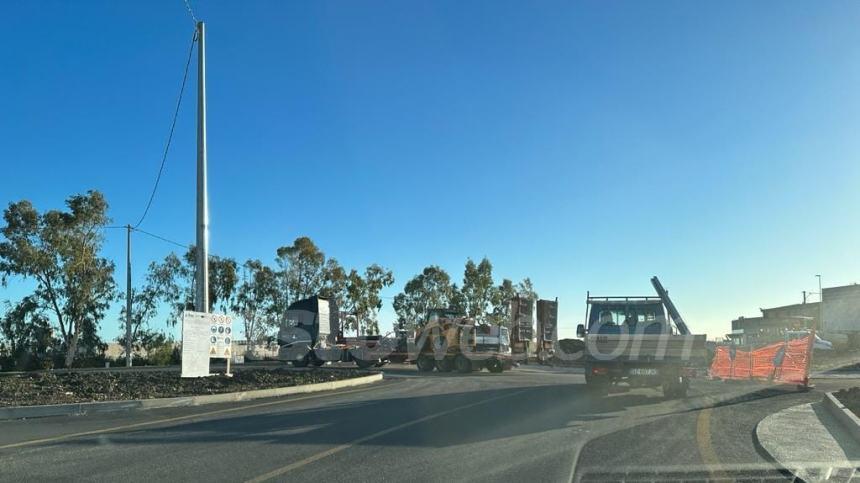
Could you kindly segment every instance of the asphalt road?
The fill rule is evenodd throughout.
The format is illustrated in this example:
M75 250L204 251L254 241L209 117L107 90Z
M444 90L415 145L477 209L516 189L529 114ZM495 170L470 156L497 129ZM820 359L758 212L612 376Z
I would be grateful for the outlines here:
M240 481L456 481L469 480L558 481L633 478L669 479L735 478L739 476L786 478L756 447L753 436L754 425L771 411L821 398L820 391L860 384L860 380L849 377L817 381L818 389L806 393L757 385L696 381L687 400L664 400L659 392L648 388L614 392L604 399L593 399L585 394L583 376L566 370L527 366L498 375L488 373L419 375L411 366L389 366L384 381L368 387L278 399L196 407L0 422L0 481Z

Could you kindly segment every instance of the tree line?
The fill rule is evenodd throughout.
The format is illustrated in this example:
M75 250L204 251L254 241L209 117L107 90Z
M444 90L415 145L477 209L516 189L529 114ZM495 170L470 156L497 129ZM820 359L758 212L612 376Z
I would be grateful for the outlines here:
M70 368L78 361L99 356L107 346L97 332L111 304L127 299L114 280L116 264L101 255L104 242L104 230L110 223L107 200L99 191L93 191L68 197L65 210L39 211L27 200L10 203L3 214L5 224L0 231L0 283L4 288L13 278L33 288L16 302L5 300L0 325L0 354L20 369L49 365L51 360ZM333 299L344 315L344 330L372 334L379 332L378 314L384 303L380 292L394 283L392 271L375 263L361 270L346 270L334 257L328 257L309 237L299 237L291 244L277 248L272 265L253 258L240 263L234 258L209 255L209 310L233 314L241 319L249 346L264 341L276 328L290 303L316 295ZM452 308L483 322L508 323L509 300L516 295L538 298L528 277L516 285L506 278L496 285L488 258L478 262L467 260L461 284L452 281L450 274L437 265L428 266L405 284L403 291L395 296L392 304L401 327L410 328L422 323L429 308ZM152 351L173 343L152 321L166 312L165 325L173 328L184 310L194 310L195 249L192 245L182 253L171 252L163 259L149 264L142 285L132 290L132 312L130 321L124 303L119 316L120 342L124 342L126 322L131 324L134 348Z
M467 258L461 284L452 281L451 276L443 269L436 265L428 266L406 283L402 292L394 297L393 306L400 325L408 330L424 323L428 310L436 308L449 308L465 314L479 322L495 324L510 325L510 300L516 296L537 300L538 296L529 277L516 284L509 279L504 279L497 286L494 281L492 263L485 257L479 263Z

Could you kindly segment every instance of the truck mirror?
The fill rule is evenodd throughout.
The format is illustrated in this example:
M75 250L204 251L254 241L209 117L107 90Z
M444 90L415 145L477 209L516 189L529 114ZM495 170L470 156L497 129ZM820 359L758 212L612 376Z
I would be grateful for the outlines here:
M582 338L586 337L585 336L585 328L584 324L578 324L577 327L577 337Z

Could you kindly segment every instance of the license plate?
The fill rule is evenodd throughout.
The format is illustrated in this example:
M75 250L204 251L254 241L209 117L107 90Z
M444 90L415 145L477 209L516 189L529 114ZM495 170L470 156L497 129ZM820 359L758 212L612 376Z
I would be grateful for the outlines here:
M655 376L659 374L656 368L634 368L629 370L629 374L635 376Z

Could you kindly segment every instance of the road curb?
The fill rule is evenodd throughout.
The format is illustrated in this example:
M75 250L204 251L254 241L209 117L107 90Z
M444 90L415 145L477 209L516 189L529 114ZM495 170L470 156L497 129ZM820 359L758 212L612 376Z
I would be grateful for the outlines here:
M320 383L277 388L235 392L219 394L135 400L98 402L0 408L0 420L35 418L59 416L84 415L94 413L192 406L219 403L246 401L256 399L326 391L369 384L383 380L383 373L378 373L367 376Z
M856 454L860 445L860 419L848 410L830 393L826 393L822 400L788 407L769 415L758 421L753 432L754 445L759 453L774 464L782 473L792 475L801 481L818 481L826 479L831 472L852 469L860 462L853 460L850 455Z
M764 460L774 465L777 471L784 475L793 479L799 477L788 466L784 464L773 454L767 449L761 440L759 433L759 428L764 419L757 422L753 430L753 448L762 456Z
M823 401L823 405L827 411L837 419L851 437L860 444L860 419L851 410L847 408L834 396L832 392L826 392Z

